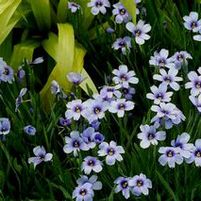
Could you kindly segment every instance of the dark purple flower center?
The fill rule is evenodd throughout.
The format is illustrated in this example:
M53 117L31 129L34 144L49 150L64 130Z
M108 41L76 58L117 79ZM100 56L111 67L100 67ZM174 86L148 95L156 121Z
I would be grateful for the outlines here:
M121 186L121 187L125 189L126 188L128 187L128 181L127 180L123 180L123 182L122 180L120 184Z
M95 165L95 161L93 160L89 160L87 164L89 166L93 167Z
M118 105L118 109L120 110L124 110L125 108L125 104L122 103Z
M164 59L160 59L159 62L160 67L161 66L165 66L166 62L166 60Z
M195 151L195 156L197 157L201 157L201 150L199 149Z
M76 3L72 2L71 5L74 7L78 8L79 7Z
M8 68L4 68L3 74L5 75L9 75L10 72Z
M164 109L163 109L160 111L166 115L170 114L168 113L170 112Z
M6 127L2 127L1 130L3 132L7 131L8 129Z
M77 148L80 147L80 142L76 140L73 142L73 147Z
M128 78L125 74L121 74L120 77L121 81L127 81L128 79Z
M173 157L174 155L174 151L173 150L169 150L166 152L166 156L169 157Z
M114 88L107 88L107 92L114 92Z
M94 140L98 143L101 143L104 139L103 135L99 134L97 134L94 136Z
M140 29L136 29L134 32L135 36L139 37L141 35L142 31Z
M169 83L173 81L172 80L170 76L165 76L164 79L164 81Z
M87 194L87 190L85 189L81 189L79 193L81 194L79 195L85 196Z
M197 80L198 81L194 81L196 82L194 83L196 88L198 89L201 88L201 81Z
M107 151L108 155L112 156L113 154L114 156L115 150L113 148L109 148Z
M94 109L94 113L97 114L99 114L101 111L101 107L95 107Z
M183 148L183 144L180 142L176 142L175 145L175 147L180 147L182 149Z
M147 135L148 140L151 140L155 138L155 134L153 133L148 133L148 137Z
M128 94L129 93L129 89L127 88L123 88L122 91L124 94Z
M179 61L183 61L184 57L182 54L179 54L177 57L178 62Z
M82 111L82 107L78 105L74 108L74 110L76 113L80 113Z
M198 26L196 21L191 22L191 25L190 25L192 29L197 27Z
M41 152L38 156L38 158L39 156L42 161L45 157L46 156L42 153Z
M102 1L96 1L95 5L97 6L95 7L101 7L103 5Z
M143 186L144 182L143 181L139 179L139 181L138 179L136 183L138 187L139 187Z
M119 44L120 47L125 47L126 45L127 44L123 41L120 41Z
M161 100L162 99L164 98L164 94L160 92L157 94L156 94L155 98L156 96L156 98Z
M126 14L126 10L127 9L123 8L119 10L119 12L121 15L125 15Z

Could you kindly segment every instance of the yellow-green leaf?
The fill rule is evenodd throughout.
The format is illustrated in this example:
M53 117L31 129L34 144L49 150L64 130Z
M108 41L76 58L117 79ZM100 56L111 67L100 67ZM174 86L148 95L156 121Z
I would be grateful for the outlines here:
M52 33L49 34L49 39L43 42L43 47L48 53L57 63L50 75L45 85L40 94L46 110L50 109L53 98L50 89L52 80L56 80L64 91L67 92L71 91L72 84L67 80L66 75L70 72L78 72L83 74L86 79L81 86L87 94L87 85L93 92L97 92L96 88L91 79L88 75L83 69L84 61L84 57L87 51L83 47L74 40L74 34L72 26L68 24L58 24L58 37Z
M21 2L21 0L7 0L10 2L10 6L8 3L8 5L4 10L2 13L0 10L1 15L0 13L0 30L2 31L5 26L6 26L13 15L17 8ZM2 2L1 4L0 2L0 7L3 6ZM5 4L7 4L6 2Z
M10 65L15 69L17 69L21 64L24 59L27 59L28 61L32 61L33 54L36 47L37 48L39 46L39 42L35 41L27 41L22 43L21 43L14 46L14 50L12 55Z
M120 0L120 1L124 6L127 10L130 15L131 15L133 23L136 24L136 4L134 0Z
M57 51L58 39L57 35L51 32L52 33L49 33L48 39L44 40L42 43L43 47L48 54L54 59L57 60L56 57Z
M39 29L42 31L47 30L49 30L51 25L51 9L49 0L39 0L41 1L35 0L30 0L31 7L33 11L34 16Z
M16 10L21 2L21 0L8 0L7 2L5 1L0 2L0 31L0 45L4 41L9 34L17 23L21 18L21 17L22 16L18 15L13 16Z

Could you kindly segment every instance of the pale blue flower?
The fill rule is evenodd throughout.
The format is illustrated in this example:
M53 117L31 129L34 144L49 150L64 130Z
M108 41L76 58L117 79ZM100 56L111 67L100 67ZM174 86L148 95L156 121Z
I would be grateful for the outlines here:
M91 127L89 127L83 131L81 135L81 136L83 140L91 150L92 149L96 146L96 143L94 141L94 137L95 129Z
M167 92L167 85L165 84L160 84L159 87L158 87L154 85L150 88L152 93L149 93L145 96L149 99L153 100L154 102L154 104L160 104L162 102L169 102L171 101L171 97L173 94L173 92Z
M148 148L151 144L154 145L158 145L158 141L164 141L166 138L166 132L164 131L158 131L157 132L156 127L155 125L151 126L150 126L146 124L147 125L141 125L140 127L141 133L140 133L137 135L138 139L141 139L140 146L145 149L146 148Z
M89 174L93 171L96 173L97 173L101 172L103 168L102 167L102 163L99 159L98 161L98 158L90 156L86 156L88 157L85 157L83 162L81 166L81 170L85 172L84 173L88 175Z
M123 197L124 195L125 199L128 199L130 196L130 189L129 182L130 178L124 177L119 177L113 182L116 184L115 193L119 193L121 190Z
M66 143L63 148L63 151L68 154L72 152L73 152L74 157L78 156L78 152L81 150L85 151L89 150L89 147L87 145L80 136L80 133L77 131L73 131L70 133L70 137L65 136L65 141Z
M102 183L99 181L97 181L98 177L96 175L92 175L92 176L88 178L86 175L82 175L78 180L77 178L76 184L77 182L78 186L81 186L85 184L86 183L90 183L92 185L92 189L95 190L101 190L102 188Z
M160 147L159 149L159 153L163 154L159 157L158 162L163 166L165 166L167 163L170 168L175 168L175 164L179 164L179 165L183 163L183 158L180 154L180 148L178 147Z
M73 83L75 85L79 85L84 79L84 77L79 73L73 72L71 72L67 74L67 78L69 82Z
M53 156L53 154L51 153L46 153L46 151L44 147L42 146L38 146L33 149L33 154L34 152L35 157L30 157L28 160L29 165L31 163L33 163L34 167L34 168L39 164L44 161L45 162L51 161Z
M130 20L131 20L131 17L126 9L121 2L117 2L119 3L113 4L114 10L113 8L112 12L115 17L115 21L117 24L126 23Z
M180 149L179 152L181 156L185 158L189 158L191 155L191 153L194 149L194 145L192 143L188 143L188 142L190 139L190 135L187 133L183 133L180 135L178 135L176 139L171 141L171 145L174 147L178 147Z
M24 132L27 134L32 136L35 135L36 131L36 128L31 125L28 125L24 127Z
M67 106L67 111L65 112L65 116L67 119L71 119L72 118L77 121L78 120L82 117L80 116L84 116L85 110L86 108L82 102L82 100L80 99L76 99L78 100L74 100L70 102L68 102L66 106Z
M115 50L120 50L124 56L125 55L126 55L127 52L129 52L131 47L132 47L131 44L131 38L127 36L123 38L117 38L115 42L112 44L112 48Z
M76 187L74 191L73 192L73 196L72 194L73 199L76 198L76 201L93 201L94 193L93 189L92 188L92 184L88 183L86 183L81 186Z
M158 52L156 51L155 50L154 55L153 57L152 55L149 61L149 64L157 67L162 68L166 67L171 69L176 67L175 66L175 65L173 61L172 62L172 58L168 58L169 54L169 51L166 49L162 49Z
M118 89L123 87L128 88L129 86L129 84L137 84L139 81L139 79L134 76L136 75L134 71L128 71L128 67L125 65L120 65L118 69L114 69L112 72L115 76L113 78L114 83L118 86L115 87Z
M201 20L199 19L198 18L198 13L196 12L190 12L189 16L184 16L183 18L185 22L184 23L185 28L191 31L196 32L201 28Z
M135 38L136 43L140 45L143 45L145 42L145 40L149 40L150 38L150 36L146 33L150 32L151 28L150 24L144 24L146 23L142 20L139 20L136 25L131 22L128 22L126 25L127 30L131 32Z
M79 9L80 11L80 5L74 2L68 2L68 9L70 9L71 13L76 13Z
M163 84L165 84L174 90L177 91L180 89L180 85L176 82L179 82L183 80L181 77L177 76L178 72L178 70L174 68L172 68L168 70L168 73L166 70L162 69L159 70L160 74L155 74L153 77L154 80L158 80L159 81Z
M11 125L10 120L7 118L0 118L0 137L2 135L6 135L10 133Z
M144 174L141 173L140 175L137 175L130 179L128 183L131 188L132 193L137 196L140 196L142 194L144 195L148 195L149 193L149 189L153 188L152 187L152 184L151 180L147 178Z
M199 74L196 73L198 72L192 71L188 73L188 80L189 78L190 82L188 82L185 84L185 88L187 89L191 89L190 93L191 93L192 96L197 96L201 94L201 68L199 68L198 71Z
M126 153L125 152L122 146L117 146L116 142L112 141L108 144L107 142L104 142L99 145L99 149L98 154L100 156L106 156L106 164L110 165L111 166L115 164L116 160L118 161L122 161L123 159L121 155L122 154Z
M125 99L117 99L116 101L112 101L109 108L109 112L113 113L117 113L117 116L120 118L122 118L125 114L126 111L129 111L134 109L134 103L132 101L128 101Z
M110 2L107 0L91 0L88 4L87 2L87 6L90 7L91 7L91 13L94 15L98 15L99 13L106 14L107 10L105 9L110 7Z
M190 163L194 162L196 167L201 167L201 139L197 139L195 142L194 150L191 152L191 154L190 158L186 159L187 164L188 163Z

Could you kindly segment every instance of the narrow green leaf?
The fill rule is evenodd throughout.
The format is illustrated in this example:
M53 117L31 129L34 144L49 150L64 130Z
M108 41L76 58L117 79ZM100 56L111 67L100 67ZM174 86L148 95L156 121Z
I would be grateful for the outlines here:
M81 25L84 30L87 30L91 24L94 18L94 16L91 12L91 8L88 7L87 4L89 1L90 0L78 0L78 2L81 6L82 10L82 16L81 21L82 19L82 23Z
M35 19L39 29L42 31L46 30L46 31L50 29L51 23L51 9L49 0L39 0L41 1L34 0L30 0L30 2L33 12Z
M4 58L4 60L8 63L10 63L10 59L12 54L12 35L11 33L1 45L0 48L0 57Z
M174 192L171 188L170 186L160 173L157 171L156 172L158 177L161 183L167 191L168 193L169 191L169 193L172 197L174 201L178 201L178 200Z
M133 23L136 24L136 4L134 0L120 0L120 1L124 6L127 10L130 15L131 15Z
M65 8L67 8L67 4L68 0L60 0L58 5L57 12L57 17L59 22L63 22L62 23L66 21L67 16L67 12Z

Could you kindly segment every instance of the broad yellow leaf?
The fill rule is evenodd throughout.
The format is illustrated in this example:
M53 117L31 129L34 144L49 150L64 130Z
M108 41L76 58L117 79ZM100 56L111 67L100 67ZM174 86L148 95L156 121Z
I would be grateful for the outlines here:
M40 43L36 41L31 40L29 41L28 41L18 44L14 46L14 50L11 58L11 62L10 65L15 69L17 69L21 64L24 59L27 59L28 61L32 61L33 54L36 47L37 48L40 44Z
M74 40L74 34L72 26L68 24L58 24L58 38L54 33L49 34L49 39L43 42L43 47L57 63L50 75L44 87L41 92L41 96L42 100L45 104L46 110L50 109L51 104L53 99L53 95L51 95L50 87L53 80L56 80L65 92L70 92L72 85L67 79L66 76L69 72L76 72L83 73L85 80L81 86L87 94L87 85L92 91L97 92L96 88L92 81L88 75L83 69L84 61L84 57L87 51L83 47Z

